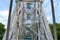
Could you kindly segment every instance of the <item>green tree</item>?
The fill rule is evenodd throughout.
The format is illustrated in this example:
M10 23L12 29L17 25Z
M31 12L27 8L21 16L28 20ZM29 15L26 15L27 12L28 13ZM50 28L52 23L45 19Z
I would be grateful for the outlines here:
M57 34L58 40L60 40L60 23L56 23L57 28L56 26L57 30ZM53 24L49 24L51 29L52 34L53 36Z
M5 30L4 26L6 26L4 24L0 23L0 40L2 40Z

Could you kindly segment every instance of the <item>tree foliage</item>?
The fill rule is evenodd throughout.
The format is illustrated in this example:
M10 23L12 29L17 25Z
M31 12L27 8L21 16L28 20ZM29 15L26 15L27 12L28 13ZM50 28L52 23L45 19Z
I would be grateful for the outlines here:
M0 23L0 40L2 40L5 30L4 26L6 26L4 24Z
M58 40L60 40L60 23L56 23L57 33ZM54 34L53 31L54 33L53 28L53 24L49 24L51 29L52 35ZM53 35L53 37L54 37L54 36Z

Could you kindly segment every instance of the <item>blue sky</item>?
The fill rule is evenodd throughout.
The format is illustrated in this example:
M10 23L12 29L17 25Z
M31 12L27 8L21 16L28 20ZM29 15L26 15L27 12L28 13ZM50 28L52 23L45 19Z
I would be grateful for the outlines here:
M5 24L5 28L7 25L7 21L8 17L9 9L10 0L0 0L0 23L1 23ZM51 5L50 0L45 0L43 3L44 12L45 12L47 19L49 23L52 23L52 18ZM60 23L60 0L54 0L54 4L55 12L56 22L59 23ZM15 0L14 1L13 6L13 10L15 6L14 7L15 3Z

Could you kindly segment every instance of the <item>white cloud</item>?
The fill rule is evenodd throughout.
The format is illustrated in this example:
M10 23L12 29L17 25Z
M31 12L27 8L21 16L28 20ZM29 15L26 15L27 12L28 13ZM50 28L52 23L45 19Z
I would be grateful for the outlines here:
M47 20L50 21L52 18L52 16L47 16Z
M2 10L4 11L0 11L0 23L3 23L5 25L5 29L6 28L8 16L8 10Z
M60 17L60 13L56 14L59 16L57 17Z
M4 11L0 11L0 15L3 16L9 17L8 16L8 11L6 10L2 10Z

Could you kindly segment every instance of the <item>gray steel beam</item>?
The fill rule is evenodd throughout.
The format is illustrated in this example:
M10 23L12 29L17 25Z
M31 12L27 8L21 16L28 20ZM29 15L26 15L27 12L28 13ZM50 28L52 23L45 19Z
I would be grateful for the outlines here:
M12 8L13 0L10 0L10 4L9 13L8 21L7 28L6 36L6 40L8 40L9 36L9 30L10 26L11 14Z
M54 9L53 0L51 0L51 4L52 12L53 21L53 25L54 35L54 40L57 40L57 32L56 27L55 16Z

